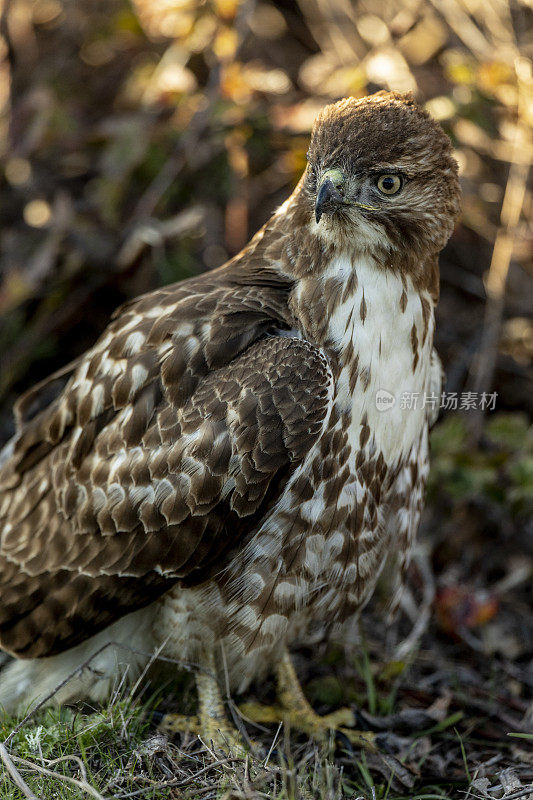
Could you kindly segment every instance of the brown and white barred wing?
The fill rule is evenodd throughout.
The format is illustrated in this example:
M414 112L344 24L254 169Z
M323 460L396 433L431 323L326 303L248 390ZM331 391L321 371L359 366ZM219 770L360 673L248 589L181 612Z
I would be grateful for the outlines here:
M331 375L323 354L305 341L271 336L250 345L228 363L210 371L206 364L255 335L234 319L229 339L222 337L218 353L210 338L204 338L204 350L190 340L162 349L133 349L146 334L140 327L126 331L131 351L114 374L105 360L120 361L112 352L124 352L124 343L108 342L103 350L95 348L77 368L64 393L26 424L0 474L0 646L27 657L49 655L72 645L136 607L148 604L180 577L190 585L205 580L213 563L220 569L222 557L246 535L266 507L278 497L294 464L303 458L319 434L329 406ZM204 351L213 344L207 360Z

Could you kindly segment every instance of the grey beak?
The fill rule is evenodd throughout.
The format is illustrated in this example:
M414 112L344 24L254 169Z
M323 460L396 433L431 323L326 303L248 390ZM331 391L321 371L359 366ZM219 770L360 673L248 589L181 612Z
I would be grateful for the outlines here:
M317 196L315 206L315 216L317 224L319 223L324 211L334 211L343 202L343 198L334 185L330 178L326 178L320 186Z

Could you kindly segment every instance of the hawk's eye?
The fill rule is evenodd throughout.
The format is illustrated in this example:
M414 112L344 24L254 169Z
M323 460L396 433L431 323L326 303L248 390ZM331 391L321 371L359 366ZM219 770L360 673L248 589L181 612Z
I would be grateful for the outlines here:
M394 195L402 188L402 180L400 176L392 174L384 174L379 176L376 184L378 189L385 195Z

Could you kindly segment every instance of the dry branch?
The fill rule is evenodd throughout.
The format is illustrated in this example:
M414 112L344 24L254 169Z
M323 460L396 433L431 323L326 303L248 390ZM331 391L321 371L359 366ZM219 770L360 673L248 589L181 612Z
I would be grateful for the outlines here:
M38 796L33 793L20 774L14 764L10 755L4 745L0 742L0 757L4 764L6 770L9 774L16 785L28 800L41 800Z
M526 123L518 122L516 126L513 161L510 167L500 218L501 226L497 234L486 284L487 300L482 337L479 352L471 371L471 390L477 393L488 392L491 386L495 368L505 302L505 293L507 278L524 201L529 170L529 164L523 161L523 150L531 147L531 130ZM468 416L471 435L475 442L479 439L482 429L484 411L479 407Z
M69 776L58 773L34 763L26 759L16 756L11 757L23 768L29 771L34 771L74 785L93 797L97 800L105 800L103 796L86 781L77 779ZM39 800L35 795L31 794L31 798L35 800ZM64 759L55 759L54 764L60 761Z

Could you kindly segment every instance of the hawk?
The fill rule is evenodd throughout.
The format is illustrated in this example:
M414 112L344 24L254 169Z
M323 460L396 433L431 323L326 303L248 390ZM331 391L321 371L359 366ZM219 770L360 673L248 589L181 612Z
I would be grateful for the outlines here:
M428 430L433 415L423 396L440 391L440 364L433 350L434 310L438 294L438 254L450 236L459 208L457 169L448 137L410 95L383 92L361 99L347 98L324 108L313 126L306 169L293 193L238 255L216 270L146 294L120 307L95 346L20 398L16 405L17 432L0 456L0 647L15 657L0 679L0 703L7 709L46 695L93 652L96 657L55 693L55 700L103 699L125 663L132 678L154 652L197 665L198 729L210 738L231 735L217 680L223 665L230 688L239 692L268 669L278 673L279 715L312 732L350 721L346 709L322 719L314 713L301 692L286 648L313 623L341 622L356 614L369 597L387 557L405 565L419 520L428 465Z

